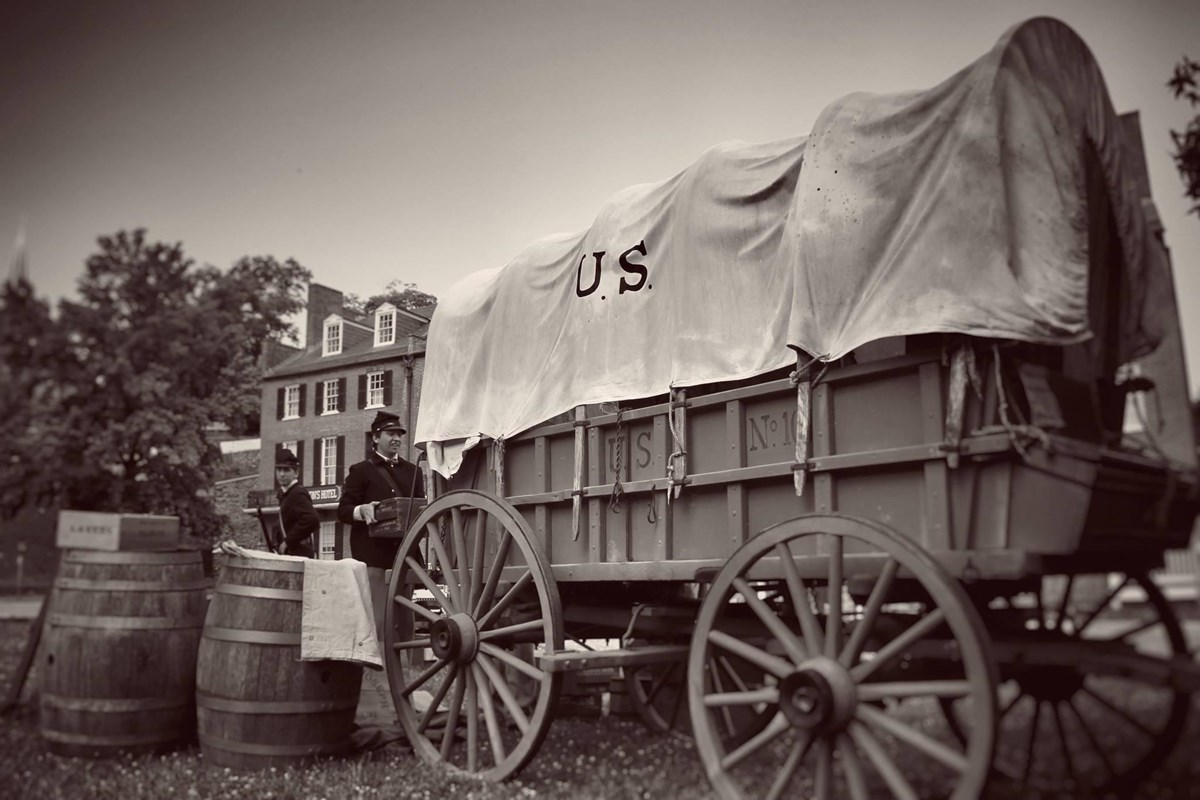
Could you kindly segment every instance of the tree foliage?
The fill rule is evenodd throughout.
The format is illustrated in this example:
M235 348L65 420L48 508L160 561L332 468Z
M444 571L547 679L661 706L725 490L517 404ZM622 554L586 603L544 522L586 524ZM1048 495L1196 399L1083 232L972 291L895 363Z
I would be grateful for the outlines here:
M1170 130L1175 147L1172 156L1185 185L1185 194L1193 203L1190 212L1200 215L1200 114L1196 114L1182 131ZM1173 76L1167 84L1172 90L1176 99L1185 99L1193 109L1200 108L1200 88L1197 83L1197 77L1200 73L1200 63L1185 56L1175 67Z
M345 295L344 307L357 314L370 315L381 305L388 302L397 307L408 310L435 305L437 301L436 297L419 290L414 283L394 280L387 284L382 292L372 295L364 300L352 294Z
M35 440L22 446L20 468L35 474L20 485L36 490L14 493L7 473L3 478L0 512L11 512L23 502L51 498L63 507L179 515L187 532L204 538L219 534L220 521L206 492L221 454L204 432L210 423L224 423L236 430L259 410L260 356L268 340L292 333L287 317L300 309L309 272L295 262L264 257L242 258L227 272L193 263L178 245L148 241L143 229L99 238L100 252L90 257L78 286L79 301L62 301L50 336L60 350L46 365L53 390L28 411ZM22 372L15 345L4 355L11 368ZM35 332L45 321L31 310L25 328Z

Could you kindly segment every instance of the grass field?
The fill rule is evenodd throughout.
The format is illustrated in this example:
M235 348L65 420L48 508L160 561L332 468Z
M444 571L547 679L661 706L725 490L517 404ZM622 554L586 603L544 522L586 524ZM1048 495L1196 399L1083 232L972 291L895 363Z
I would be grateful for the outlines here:
M484 784L428 765L406 752L391 752L324 762L307 768L241 774L206 764L198 747L192 746L162 756L100 760L60 758L49 753L38 731L35 671L18 709L0 720L0 798L28 798L32 800L190 800L259 798L308 800L319 798L470 798L474 800L539 797L577 800L703 798L712 796L693 744L681 738L650 733L638 721L616 718L555 720L541 749L517 779L501 784ZM1160 800L1200 797L1200 698L1193 698L1193 714L1183 741L1158 775L1144 785L1137 798ZM27 622L0 621L0 686L6 687L19 659L28 629ZM1028 796L997 786L992 796L1004 800Z

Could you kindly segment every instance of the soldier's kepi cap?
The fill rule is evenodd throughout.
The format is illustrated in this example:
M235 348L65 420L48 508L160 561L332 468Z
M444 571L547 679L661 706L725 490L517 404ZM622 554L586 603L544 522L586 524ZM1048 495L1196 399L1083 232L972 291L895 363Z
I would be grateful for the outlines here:
M300 465L299 459L291 450L284 448L278 448L276 452L275 463L275 467L289 467L299 469Z
M384 411L379 411L372 422L370 430L374 434L378 434L385 430L396 430L403 434L407 432L400 423L400 418L396 415L392 413Z

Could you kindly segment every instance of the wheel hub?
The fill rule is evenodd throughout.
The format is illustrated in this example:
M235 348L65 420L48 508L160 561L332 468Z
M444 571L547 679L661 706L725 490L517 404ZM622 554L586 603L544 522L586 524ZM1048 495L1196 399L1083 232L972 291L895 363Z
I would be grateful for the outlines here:
M474 620L467 614L461 613L439 619L431 624L430 629L432 651L438 658L464 663L472 661L478 650L479 641L478 630Z
M786 718L797 728L817 732L829 732L843 729L852 717L857 698L854 681L847 670L832 659L821 657L804 662L796 671L783 678L779 685L780 707Z

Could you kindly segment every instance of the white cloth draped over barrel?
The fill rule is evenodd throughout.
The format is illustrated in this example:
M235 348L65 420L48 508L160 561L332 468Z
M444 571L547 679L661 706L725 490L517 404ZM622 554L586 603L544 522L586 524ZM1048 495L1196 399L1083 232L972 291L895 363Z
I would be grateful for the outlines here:
M769 143L719 145L670 180L628 188L605 203L588 231L536 241L504 267L468 275L442 298L431 324L416 441L426 447L432 467L447 477L458 468L462 451L483 437L506 438L579 405L652 396L676 387L750 377L807 357L833 360L868 342L889 336L941 332L1066 345L1089 337L1087 152L1094 151L1108 188L1124 262L1121 356L1125 361L1151 350L1161 336L1152 311L1166 299L1169 276L1161 263L1145 255L1151 244L1140 200L1123 162L1120 128L1098 68L1083 42L1061 22L1042 18L1014 27L986 55L933 89L892 95L853 94L825 108L809 136Z

